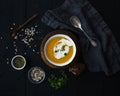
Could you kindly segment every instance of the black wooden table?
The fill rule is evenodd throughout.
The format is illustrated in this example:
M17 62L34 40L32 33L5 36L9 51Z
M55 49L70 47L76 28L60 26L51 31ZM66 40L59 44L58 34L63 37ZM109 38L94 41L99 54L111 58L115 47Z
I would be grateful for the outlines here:
M48 32L53 31L51 28L43 24L40 20L42 16L48 9L52 9L56 8L61 5L64 1L65 0L1 0L0 7L0 96L89 96L87 95L94 96L106 96L110 95L115 96L120 95L119 91L120 85L119 80L120 82L120 74L119 72L113 76L109 77L106 77L103 72L95 73L91 73L87 71L81 75L79 76L75 76L68 72L68 70L65 70L67 74L69 77L67 84L60 89L56 90L51 88L48 83L47 78L51 73L57 73L58 70L56 70L52 69L45 64L41 58L40 53L40 45L43 38ZM119 36L120 36L118 23L119 23L118 13L119 5L120 4L118 0L111 0L107 1L101 0L100 1L96 0L89 0L93 5L100 13L113 32L119 44L120 44ZM33 67L35 66L39 66L44 69L46 73L46 77L44 81L40 84L33 84L29 81L27 76L29 68ZM20 71L17 71L12 68L10 62L12 58L15 54L19 54L24 55L27 61L27 65L26 68ZM35 13L39 13L39 16L21 30L16 38L12 38L9 33L15 28L17 27L30 17ZM24 31L28 29L31 30L31 28L35 28L35 32L36 32L33 37L30 37L34 40L33 41L29 41L30 45L26 43L25 43L23 39L28 38L24 36Z

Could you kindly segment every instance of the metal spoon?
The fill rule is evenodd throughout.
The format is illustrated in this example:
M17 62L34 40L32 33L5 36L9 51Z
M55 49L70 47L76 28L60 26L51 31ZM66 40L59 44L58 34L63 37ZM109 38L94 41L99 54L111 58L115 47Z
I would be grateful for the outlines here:
M95 47L97 46L97 43L88 36L88 35L84 30L81 25L81 23L78 17L76 16L72 16L70 19L71 24L75 27L81 29L84 34L88 39L94 48Z

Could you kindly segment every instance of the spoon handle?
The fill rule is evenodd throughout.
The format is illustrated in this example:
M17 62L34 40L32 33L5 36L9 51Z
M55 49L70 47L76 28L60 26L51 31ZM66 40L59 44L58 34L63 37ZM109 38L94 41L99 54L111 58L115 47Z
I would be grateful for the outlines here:
M93 40L89 37L91 36L88 36L88 35L84 30L81 25L81 23L78 17L76 16L71 16L70 19L71 24L76 28L82 29L81 30L88 39L94 48L95 47L97 46L97 43Z
M88 39L94 48L95 47L97 46L97 43L89 37L87 33L85 32L83 28L79 27L79 29L81 29L84 34Z

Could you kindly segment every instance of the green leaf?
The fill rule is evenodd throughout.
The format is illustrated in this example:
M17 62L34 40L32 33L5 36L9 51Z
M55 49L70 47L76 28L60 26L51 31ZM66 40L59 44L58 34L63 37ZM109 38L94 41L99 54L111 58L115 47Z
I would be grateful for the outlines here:
M66 83L68 79L67 75L64 71L60 71L60 75L58 76L54 76L56 75L52 74L48 77L48 81L51 87L56 89L61 88L64 84L65 86L65 82Z

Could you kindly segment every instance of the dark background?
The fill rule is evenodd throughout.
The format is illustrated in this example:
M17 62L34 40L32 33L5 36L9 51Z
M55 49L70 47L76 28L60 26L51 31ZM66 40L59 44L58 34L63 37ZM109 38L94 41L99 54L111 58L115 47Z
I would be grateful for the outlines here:
M39 85L35 85L30 83L27 78L26 75L29 68L25 71L17 72L10 68L10 65L6 65L1 59L0 64L0 96L90 96L116 96L120 96L120 91L119 93L120 85L120 72L119 72L112 76L108 77L107 77L101 72L97 73L93 73L87 72L84 73L78 77L72 76L74 75L70 74L68 75L73 79L70 79L66 87L59 90L53 90L52 88L48 87L48 83L46 81L43 83ZM44 32L48 32L52 29L43 24L40 20L41 16L49 9L53 9L58 7L65 1L63 0L1 0L0 3L0 35L2 35L8 32L8 28L13 22L17 22L18 25L23 23L25 20L31 16L36 13L39 13L40 15L36 21L39 25L39 26ZM119 21L119 9L120 5L119 0L89 0L91 3L98 11L101 15L112 31L119 45L120 45L120 41L119 36L120 38ZM0 56L3 57L7 56L11 53L5 53L1 55ZM37 62L33 59L32 63L40 63L42 62ZM30 57L30 58L34 57L32 53ZM50 70L47 66L42 66ZM7 38L5 44L7 41L8 39ZM47 76L49 73L48 71Z

